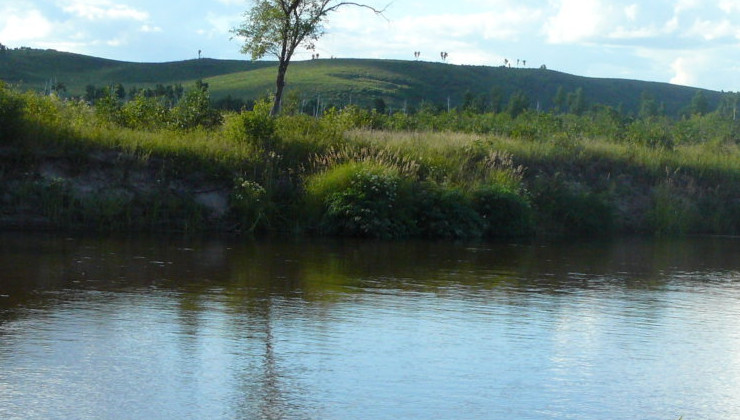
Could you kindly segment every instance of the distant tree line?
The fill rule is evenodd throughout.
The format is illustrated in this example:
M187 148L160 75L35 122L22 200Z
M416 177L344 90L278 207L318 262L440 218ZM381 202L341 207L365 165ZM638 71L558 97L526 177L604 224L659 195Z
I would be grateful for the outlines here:
M469 90L464 93L461 102L452 107L449 98L446 104L424 101L417 107L410 105L394 109L382 98L374 98L368 108L380 114L399 112L410 114L422 111L429 113L460 112L471 114L508 113L513 119L526 111L547 112L557 115L564 115L568 114L582 116L607 110L611 113L627 118L638 118L669 117L664 103L656 99L655 95L646 91L642 92L636 108L626 109L622 103L615 106L589 101L583 88L579 87L569 92L562 86L558 87L553 97L533 101L523 90L517 90L507 94L500 86L494 86L489 92L475 93ZM684 118L694 115L704 115L713 111L704 91L698 90L693 98L673 117ZM737 106L740 94L725 93L716 107L724 115L733 115L737 118ZM309 110L308 114L314 114Z
M152 98L162 101L167 107L174 107L183 97L185 90L181 83L165 85L159 83L153 87L148 87L142 88L134 86L127 90L122 83L117 83L109 86L96 86L92 84L87 85L83 99L92 104L96 103L100 100L107 97L112 96L120 101L134 101L137 97ZM246 101L240 98L236 98L229 94L227 97L212 101L212 106L216 109L226 111L239 111L243 109L252 109L254 101ZM208 90L210 86L206 82L199 80L195 82L196 89Z
M112 93L118 100L132 100L140 95L149 98L160 98L172 105L178 102L184 93L184 89L181 84L169 85L158 84L153 88L140 88L133 86L127 90L120 82L114 85L101 87L90 84L86 86L83 99L93 104L100 99L105 97Z

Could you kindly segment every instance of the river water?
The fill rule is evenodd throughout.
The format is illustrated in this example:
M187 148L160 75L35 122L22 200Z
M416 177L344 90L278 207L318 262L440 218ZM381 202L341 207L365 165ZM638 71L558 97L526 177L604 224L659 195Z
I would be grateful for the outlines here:
M740 238L695 238L674 240L636 239L540 245L350 241L67 237L63 235L0 233L0 419L679 419L740 419Z

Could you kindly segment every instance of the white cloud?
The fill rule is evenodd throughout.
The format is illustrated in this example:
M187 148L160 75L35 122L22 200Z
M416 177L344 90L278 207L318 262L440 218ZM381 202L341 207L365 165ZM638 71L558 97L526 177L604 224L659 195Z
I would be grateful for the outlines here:
M661 35L662 31L659 29L654 27L630 28L620 26L608 34L608 39L619 40L624 40L647 39Z
M671 20L667 21L664 25L664 31L667 33L674 33L679 30L680 26L679 22L678 17L674 16Z
M319 41L318 46L322 54L345 56L358 56L357 51L365 51L359 56L384 58L397 57L411 58L414 51L422 51L422 60L439 60L439 51L446 51L450 53L449 62L464 64L497 64L502 61L501 57L489 52L492 47L480 48L484 42L494 43L504 41L510 44L526 37L530 38L536 33L542 22L543 16L539 10L519 5L498 4L495 8L490 2L484 2L489 10L473 13L414 14L388 20L374 16L366 10L359 8L347 8L332 15L326 25L327 34Z
M598 0L562 0L559 7L556 15L547 20L545 27L545 31L548 42L556 44L571 43L575 43L587 40L595 37L607 30L609 19L614 14L609 6L605 6Z
M687 30L686 35L697 37L709 41L726 38L740 38L740 28L729 21L729 20L725 19L721 21L696 20L691 28Z
M683 57L676 58L671 65L674 75L669 82L678 85L692 86L696 84L697 78L695 73L696 59L691 59Z
M105 41L105 45L112 47L119 47L127 44L127 40L120 38L117 38Z
M635 21L637 18L639 10L639 6L636 4L632 4L630 5L625 7L624 12L626 17L631 21Z
M66 12L88 20L101 20L105 19L112 20L126 20L145 21L150 17L148 12L138 10L126 5L120 4L115 4L107 0L68 0L62 10Z
M735 12L740 12L740 0L721 0L718 6L722 11L728 14L737 13Z
M703 0L677 0L674 9L674 13L677 15L690 10L702 7L702 6L706 6L706 2Z
M0 39L4 42L21 42L29 40L34 40L43 39L49 36L53 33L53 24L37 10L33 9L23 11L9 8L0 11Z
M161 27L148 25L149 24L145 24L140 27L140 31L146 33L153 33L162 32L163 30Z

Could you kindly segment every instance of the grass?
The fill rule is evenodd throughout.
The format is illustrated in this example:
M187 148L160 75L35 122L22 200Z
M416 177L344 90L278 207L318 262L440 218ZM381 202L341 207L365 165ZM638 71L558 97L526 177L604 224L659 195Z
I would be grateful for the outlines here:
M36 213L52 226L76 226L83 228L187 230L234 229L245 232L282 231L373 237L488 238L541 235L598 235L629 232L664 234L711 233L740 234L740 154L731 134L735 123L710 116L681 121L620 122L622 131L667 127L670 143L656 145L634 140L605 125L599 114L580 117L526 113L513 120L505 114L472 116L461 113L381 116L354 108L330 112L318 119L302 115L286 115L273 120L267 114L269 102L257 104L254 111L225 114L223 124L211 129L124 128L111 123L89 105L0 88L0 117L11 132L0 132L0 180L5 189L0 214ZM699 140L678 136L688 128L709 133ZM97 190L88 184L96 176L103 179ZM395 129L399 121L415 129ZM227 207L207 207L214 200Z

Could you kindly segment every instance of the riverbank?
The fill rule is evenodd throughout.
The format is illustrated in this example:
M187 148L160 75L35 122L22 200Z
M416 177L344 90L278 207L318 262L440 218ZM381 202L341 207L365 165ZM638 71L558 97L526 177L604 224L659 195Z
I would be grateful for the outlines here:
M102 112L99 106L16 92L0 87L0 181L3 190L0 205L0 229L62 229L108 231L224 231L240 233L269 232L387 238L504 238L543 235L606 235L615 233L684 234L740 234L740 156L734 135L736 126L710 114L672 123L665 120L606 122L596 114L582 117L526 113L514 119L505 115L442 114L412 121L408 116L385 117L353 108L330 112L318 119L299 114L271 119L259 103L255 110L223 115L217 124L184 126L160 126L148 119L146 128L137 126L135 110Z

